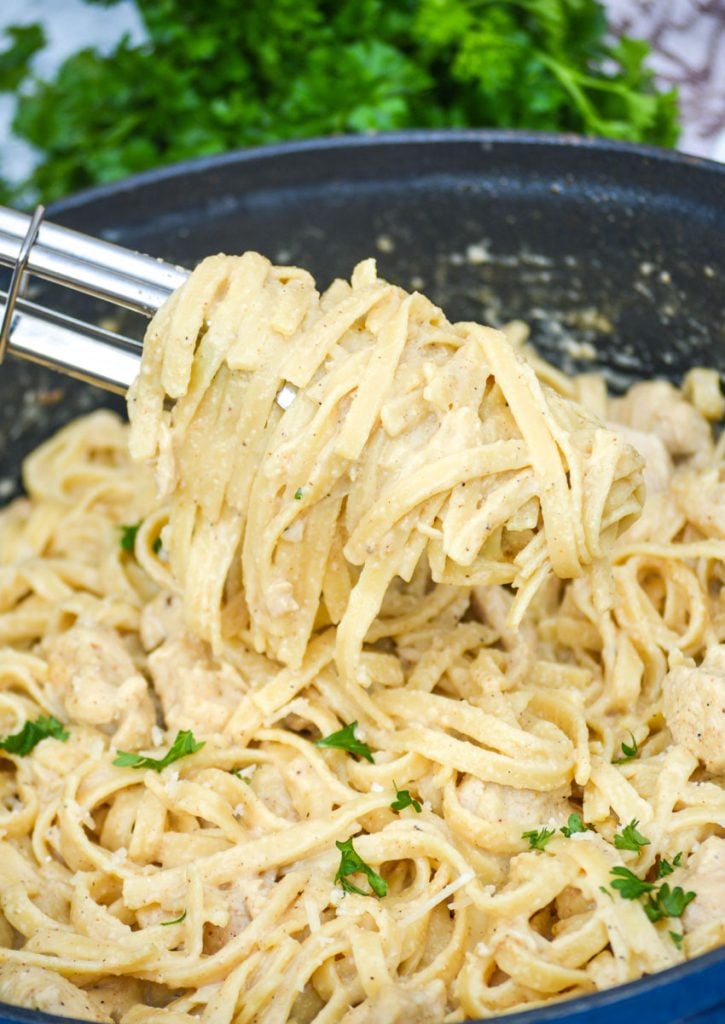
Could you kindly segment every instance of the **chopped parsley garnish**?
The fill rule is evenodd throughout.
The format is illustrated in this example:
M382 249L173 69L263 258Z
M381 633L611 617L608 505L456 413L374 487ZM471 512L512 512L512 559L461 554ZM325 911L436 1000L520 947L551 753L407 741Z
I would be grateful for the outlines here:
M554 834L554 829L548 829L544 828L540 831L532 830L523 833L522 838L527 839L531 849L543 851L551 838Z
M173 744L165 756L159 759L119 750L113 764L117 766L139 768L146 768L160 772L169 765L183 757L197 752L205 745L205 741L197 742L191 730L180 730L177 734Z
M10 753L25 757L44 739L51 737L65 742L69 737L69 733L60 722L53 716L40 716L34 721L27 720L17 733L6 736L0 743L0 748Z
M181 923L184 921L187 915L187 911L185 909L180 916L175 919L167 921L161 922L161 926L169 926Z
M635 759L638 753L638 745L633 733L629 732L632 742L631 746L623 742L621 744L622 756L614 760L612 764L622 764Z
M354 734L358 724L356 720L339 730L327 736L316 741L315 746L322 748L340 749L349 753L359 755L374 764L374 759L371 751L367 744L358 740Z
M650 844L650 840L641 834L637 829L639 822L637 819L633 819L622 831L614 836L614 844L617 849L624 850L629 850L639 853L643 847Z
M301 500L303 495L303 491L301 487L300 487L295 491L294 498L296 500Z
M622 897L629 900L634 900L646 895L648 900L642 906L649 920L654 923L668 917L680 918L686 907L696 896L695 892L685 892L679 885L672 890L667 882L658 887L652 883L643 881L628 869L622 866L616 866L611 869L611 873L614 877L611 883L613 889L617 889Z
M118 528L120 532L120 545L123 550L130 553L134 552L135 543L137 534L142 524L142 520L134 524L120 525Z
M398 790L395 781L394 783L396 790L396 799L389 805L394 811L399 812L408 807L412 807L416 813L422 813L422 807L420 802L411 796L409 790Z
M570 838L572 834L579 833L583 833L589 830L594 831L593 825L585 824L580 814L576 813L572 813L569 817L566 825L560 828L560 830L566 838Z
M680 933L675 932L670 930L669 935L678 950L682 949L684 935Z
M611 869L611 875L614 877L611 883L611 887L619 891L622 898L630 900L638 899L642 896L651 892L656 888L653 884L643 881L629 869L623 866L616 866Z
M655 894L649 897L644 906L645 911L650 921L655 922L667 917L681 917L686 907L696 896L695 891L686 892L678 886L671 890L668 883L663 883Z
M659 859L658 868L658 879L666 876L672 874L675 868L681 866L683 853L681 851L676 854L671 865L665 858Z
M160 536L157 536L153 542L152 547L153 553L157 554L161 551L162 547L162 541Z
M378 897L384 897L387 893L388 887L386 881L368 865L362 859L353 847L353 839L351 838L344 842L336 842L336 846L341 854L341 862L335 877L335 883L339 882L344 892L353 893L365 896L374 895ZM360 872L366 876L372 892L366 892L347 880L349 876Z

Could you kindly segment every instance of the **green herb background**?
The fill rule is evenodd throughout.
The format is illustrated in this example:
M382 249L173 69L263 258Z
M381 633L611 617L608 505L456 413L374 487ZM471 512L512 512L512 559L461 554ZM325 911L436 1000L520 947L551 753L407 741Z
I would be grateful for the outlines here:
M275 141L341 133L418 128L480 126L575 132L670 146L679 138L676 93L658 91L646 63L648 44L625 37L609 43L604 9L592 0L211 0L136 0L150 41L135 46L125 37L108 56L86 48L67 59L51 81L36 79L29 64L45 41L39 24L8 29L10 44L0 55L0 90L19 94L13 131L39 149L41 161L27 180L12 186L0 178L0 199L18 205L52 200L82 188L172 162ZM114 0L86 0L110 7Z

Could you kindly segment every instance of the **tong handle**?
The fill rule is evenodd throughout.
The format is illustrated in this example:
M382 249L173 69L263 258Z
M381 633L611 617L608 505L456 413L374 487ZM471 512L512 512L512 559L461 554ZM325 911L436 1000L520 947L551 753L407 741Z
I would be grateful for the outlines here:
M44 208L38 207L32 217L0 206L0 263L13 267L11 283L0 309L0 363L8 352L117 393L124 393L138 372L141 349L140 342L22 300L21 296L24 280L31 274L148 316L152 315L173 291L187 279L188 271L153 258L60 226L43 222Z

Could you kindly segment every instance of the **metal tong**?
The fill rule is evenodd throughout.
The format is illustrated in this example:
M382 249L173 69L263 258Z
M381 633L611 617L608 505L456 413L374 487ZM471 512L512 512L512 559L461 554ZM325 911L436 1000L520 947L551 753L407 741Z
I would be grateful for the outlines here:
M141 341L56 312L26 300L22 294L28 274L33 275L150 317L173 291L187 279L187 270L66 228L43 221L44 208L39 205L32 217L0 206L0 263L13 268L8 294L0 293L0 364L7 353L32 361L113 392L124 394L138 372L142 347Z

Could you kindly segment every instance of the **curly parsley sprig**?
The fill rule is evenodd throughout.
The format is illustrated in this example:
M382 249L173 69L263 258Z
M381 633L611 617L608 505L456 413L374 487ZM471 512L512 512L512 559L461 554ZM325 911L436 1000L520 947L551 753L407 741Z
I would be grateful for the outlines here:
M566 838L570 838L573 834L584 833L587 831L594 831L594 827L590 824L584 823L582 816L577 813L570 814L566 825L560 828L560 830Z
M132 752L117 750L117 755L113 761L114 766L129 767L140 769L145 768L160 772L169 765L181 758L197 752L205 745L205 741L196 741L191 730L179 730L173 744L164 757L156 758Z
M339 883L344 892L367 896L375 895L378 899L387 895L388 887L387 882L365 862L361 858L353 846L353 841L352 837L343 842L336 841L336 846L341 854L341 861L334 880ZM366 876L372 892L366 892L349 881L349 876L359 873Z
M633 819L623 830L614 836L614 847L621 850L627 850L639 853L643 847L650 844L650 840L639 832L637 828L639 824L638 819Z
M655 923L665 918L680 918L689 904L697 897L694 891L685 891L679 886L672 888L665 882L660 885L640 879L634 872L624 866L618 865L611 869L611 887L619 892L621 897L628 900L639 900L646 897L642 907L650 921Z
M632 741L631 745L622 741L621 746L622 756L614 759L612 763L616 765L626 763L635 759L638 753L638 745L633 733L630 732L630 736Z
M397 813L408 807L412 807L416 813L422 813L422 807L419 801L411 796L410 791L406 789L400 791L394 781L396 792L396 799L389 806Z
M69 737L69 733L58 719L53 716L40 716L33 721L27 720L18 732L7 736L0 741L0 749L22 757L27 756L43 739L52 738L65 742Z
M373 755L368 745L356 738L357 721L353 721L337 731L316 741L315 745L320 748L326 748L339 749L362 757L371 763L374 763Z
M553 829L542 828L541 830L530 830L522 833L522 838L527 839L531 849L536 850L543 851L554 834L555 830Z

